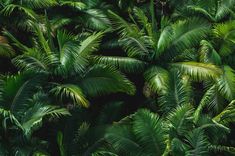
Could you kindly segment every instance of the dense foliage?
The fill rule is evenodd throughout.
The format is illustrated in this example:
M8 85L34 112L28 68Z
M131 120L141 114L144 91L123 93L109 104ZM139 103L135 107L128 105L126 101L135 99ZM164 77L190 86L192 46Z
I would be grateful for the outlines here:
M0 100L0 156L7 156L139 156L204 156L221 155L226 156L235 155L235 52L235 0L86 0L0 0L0 7Z

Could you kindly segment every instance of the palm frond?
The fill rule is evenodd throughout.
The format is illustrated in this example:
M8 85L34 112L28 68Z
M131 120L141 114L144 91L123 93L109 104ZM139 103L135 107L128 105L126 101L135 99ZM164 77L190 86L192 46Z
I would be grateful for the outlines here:
M6 110L0 107L0 115L3 119L3 121L2 125L5 130L7 130L8 126L6 121L9 119L11 122L12 123L17 126L21 131L23 128L19 121L15 116L13 116L15 115L10 112L12 111Z
M137 26L132 24L131 24L115 13L109 10L108 12L110 16L112 25L115 30L118 30L119 34L121 37L132 36L138 35L139 30Z
M111 65L121 70L121 71L129 73L142 72L147 64L147 63L144 62L133 58L124 57L112 56L97 56L93 59L99 64L102 64Z
M169 75L167 89L164 94L160 94L159 102L161 109L164 113L167 113L178 106L186 104L191 102L191 100L192 94L191 96L192 90L190 84L190 79L186 76L182 75L179 71L176 71L172 70Z
M168 26L164 28L161 33L158 40L157 46L157 50L155 56L157 58L162 54L165 52L165 51L170 45L172 41L173 37L173 31L172 27Z
M160 93L158 94L162 94L166 93L169 86L168 87L169 83L169 75L168 71L160 67L154 66L152 67L145 72L144 75L146 81L149 85L151 89L155 92Z
M235 1L233 0L227 0L225 1L221 1L223 2L219 3L216 14L215 13L215 18L218 22L219 21L224 18L229 14L230 14L231 10L233 7L235 3Z
M228 146L218 145L211 145L208 147L210 151L219 152L221 153L228 152L232 154L235 154L235 147Z
M218 87L218 89L221 94L222 95L228 100L233 100L235 96L235 88L233 87L235 84L235 75L234 71L231 67L227 66L224 66L223 69L224 70L222 76L217 79L217 83L216 83Z
M193 126L192 116L193 114L193 109L192 105L188 104L183 104L185 105L178 106L174 109L170 111L168 115L166 116L167 122L166 128L167 128L168 133L170 141L174 138L177 138L178 135L181 136L188 132L188 129L191 129Z
M52 54L50 55L46 55L40 51L37 51L37 49L32 49L31 52L26 53L28 54L23 54L18 56L13 59L12 58L12 62L16 67L22 71L40 72L45 72L47 73L53 70L53 68L57 66L59 63L59 61L56 55Z
M4 29L3 34L9 38L11 39L9 40L12 40L14 45L18 47L16 48L18 48L24 52L26 52L30 51L30 48L26 46L17 39L9 32L6 30L5 31Z
M133 131L137 138L139 143L140 143L144 146L142 147L147 147L151 146L152 148L147 149L149 150L144 151L144 153L148 153L150 155L155 155L153 154L161 155L163 152L165 148L165 144L164 142L165 140L164 135L165 135L162 123L158 115L150 112L151 111L145 110L139 110L135 115L133 119L134 119L133 124Z
M197 81L200 81L208 79L215 79L222 75L222 70L218 67L214 65L210 64L201 63L197 62L180 62L178 63L173 63L172 66L177 68L184 74L188 75L192 78Z
M80 47L78 52L79 54L79 55L83 56L87 56L98 49L99 46L102 38L104 34L103 32L97 32L99 33L95 33L91 35L80 43Z
M9 16L14 12L12 11L18 10L24 12L25 14L26 15L32 19L35 20L37 19L37 14L31 9L21 5L14 4L10 4L6 6L5 6L3 10L1 10L1 13L5 15L5 16Z
M186 155L188 156L192 156L199 155L197 156L207 155L209 151L208 148L208 142L206 137L201 129L194 129L193 131L189 133L186 137L186 140L190 146L188 150L186 151Z
M38 24L34 23L32 23L33 29L34 27L33 31L38 40L38 42L43 49L45 53L50 54L52 53L52 51L48 41L47 40L44 35L43 32Z
M92 96L102 95L111 93L124 92L133 95L135 92L135 88L134 86L123 74L116 70L110 67L99 65L95 65L97 66L92 67L84 76L80 83L78 84L80 85L83 90L84 88L85 93Z
M188 5L187 7L187 11L189 11L191 13L200 15L204 17L213 22L214 21L216 20L214 16L213 16L209 10L209 13L207 9L200 6L194 5Z
M108 129L108 130L105 136L105 138L112 146L115 150L118 155L123 154L128 155L132 155L140 153L141 151L142 150L140 145L136 142L135 141L135 137L132 133L131 131L131 127L124 125L115 125Z
M72 100L74 104L80 104L81 106L88 107L89 105L89 103L84 94L82 90L79 86L71 84L59 84L50 91L53 93L58 97L60 97L61 101L64 97L66 97Z
M65 0L60 0L59 3L61 6L67 6L77 9L81 10L86 8L86 4L82 3L84 2L80 2Z
M85 68L88 63L87 58L86 60L87 55L82 56L79 50L80 46L76 38L77 37L72 34L68 33L64 31L58 31L57 33L57 37L59 48L59 59L63 69L68 72L74 70L77 72L82 72Z
M234 39L234 33L235 25L234 27L235 21L231 21L224 23L220 23L214 26L213 33L213 34L218 41L219 43L220 41L220 46L218 52L221 56L227 56L232 53L234 48L235 48L234 45L235 40Z
M58 3L57 2L56 0L22 0L22 3L27 6L34 9L46 8L54 6Z
M128 22L124 20L124 19L113 12L111 11L109 11L114 29L117 30L121 38L120 40L120 44L122 45L124 49L130 57L134 57L139 56L137 57L144 56L150 54L150 52L149 50L152 44L153 44L151 38L140 31L137 25L128 23Z
M116 154L111 152L105 151L99 151L94 153L93 152L92 156L119 156Z
M7 77L2 80L1 96L0 98L1 102L1 106L8 110L10 110L16 117L17 118L21 116L24 112L24 111L27 107L30 97L35 93L35 89L42 83L44 78L45 78L45 75L38 75L32 76L32 74L30 73L19 73L18 75L12 76Z
M172 40L170 44L167 48L168 49L167 52L168 54L171 58L176 56L178 54L185 50L185 49L198 45L201 40L205 38L210 29L210 26L207 21L197 18L191 18L193 19L182 21L180 21L172 25L173 33Z
M211 86L207 91L206 91L201 100L194 114L194 120L196 123L199 118L200 118L201 114L201 113L206 106L210 109L213 108L218 107L219 104L220 106L220 99L218 93L218 87L217 89L216 85Z
M234 109L235 111L234 107L235 109L235 101L233 101L235 100L231 101L229 105L219 114L213 118L213 120L224 125L226 125L231 122L234 122L235 120L235 114Z
M105 30L105 31L110 28L111 23L108 17L104 11L100 9L89 9L84 11L84 17L82 17L82 23L89 28L97 30Z
M200 44L200 46L201 46L199 51L200 57L199 55L200 59L200 62L209 63L211 63L217 65L221 65L221 61L222 61L220 56L214 48L212 44L209 42L205 40L202 40Z
M143 11L139 8L135 7L133 11L134 11L134 14L138 20L139 23L143 26L150 37L152 37L153 40L154 38L153 32L152 28L153 30L151 23L149 23L148 18Z
M15 51L14 50L10 45L8 41L4 36L0 36L0 56L7 57L11 57L15 55Z
M21 124L25 135L28 137L31 135L34 130L41 126L42 126L42 122L43 118L47 116L48 117L58 118L61 116L70 115L70 113L64 108L60 108L56 106L48 105L37 103L26 111L22 119L21 120Z

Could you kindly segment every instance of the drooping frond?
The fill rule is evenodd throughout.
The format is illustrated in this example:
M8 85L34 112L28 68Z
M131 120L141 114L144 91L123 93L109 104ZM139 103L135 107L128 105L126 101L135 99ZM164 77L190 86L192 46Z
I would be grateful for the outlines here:
M235 86L235 75L234 71L231 67L227 66L224 66L223 69L223 74L217 79L217 83L216 83L218 87L218 89L221 94L222 95L228 100L233 100L235 97L235 88L232 86Z
M108 12L110 16L112 25L115 30L118 30L120 36L123 37L130 36L134 36L138 35L139 30L137 26L133 24L131 24L115 13L109 10Z
M56 5L57 3L57 1L55 0L22 0L22 3L27 6L31 8L36 9L51 7Z
M223 152L228 152L232 154L235 154L235 147L228 146L218 145L211 145L208 147L210 151L218 152L225 153Z
M158 94L162 94L166 93L169 86L169 75L168 71L160 67L154 66L152 67L145 72L144 75L146 81L149 85L151 89L155 92L160 93Z
M162 47L162 49L167 49L167 56L168 54L171 58L184 51L185 49L198 45L200 41L206 37L206 35L209 31L210 26L207 21L202 20L198 18L191 18L193 19L182 21L180 21L172 25L172 29L173 33L170 37L172 39L170 43L170 44L167 42L161 42L164 43L164 44L167 43L167 44L162 46L158 45L158 47ZM166 34L170 34L169 32ZM164 47L167 46L169 47Z
M234 33L235 28L234 23L235 25L235 21L228 21L230 22L216 24L214 27L213 32L213 34L220 44L218 52L221 56L227 56L233 52L235 48L234 46L235 40L235 31Z
M73 1L67 0L59 0L59 4L62 6L67 6L77 9L81 10L86 8L86 4L85 4L82 2Z
M113 68L101 65L97 65L93 67L92 67L84 76L79 84L81 87L86 93L87 94L93 96L102 95L111 93L124 92L133 95L135 92L135 88L133 84L121 73Z
M13 48L9 45L8 41L4 36L0 36L0 56L7 57L11 57L15 55L15 52Z
M223 0L225 1L218 2L217 10L215 16L216 21L219 21L224 18L229 14L234 11L232 11L232 10L235 3L235 1L233 0Z
M116 154L111 152L105 151L99 151L94 153L93 152L92 156L119 156Z
M108 17L105 12L101 9L89 9L84 11L84 17L81 18L82 24L83 24L89 28L96 30L105 30L105 31L110 28L111 23Z
M200 62L209 63L211 63L217 65L221 65L221 61L222 61L220 56L214 48L212 44L209 42L205 40L202 40L200 44L199 54L200 60Z
M150 24L148 18L145 14L141 9L136 7L133 11L134 11L134 14L138 20L138 21L145 29L149 36L153 39L155 38L153 34L153 30L151 29L153 29L151 23Z
M9 40L12 40L14 45L18 47L18 48L24 52L26 52L30 51L30 48L26 46L17 39L9 32L6 30L2 32L4 33L3 34L9 38L11 39Z
M6 122L7 119L9 119L11 123L12 123L18 127L18 128L22 130L23 129L20 123L16 117L15 117L13 113L10 112L12 111L6 110L5 109L0 107L0 114L1 118L5 119L5 121L3 120L4 121L2 125L2 126L5 130L9 127L8 126Z
M14 76L10 76L3 79L1 85L1 91L0 95L1 105L3 107L7 110L11 111L16 117L17 118L22 115L22 114L27 107L28 100L29 100L31 96L35 93L35 89L42 83L45 76L43 75L39 75L31 76L34 74L28 73L20 73Z
M180 62L178 63L173 63L172 66L179 69L182 73L188 75L192 78L197 81L200 81L208 79L215 79L222 75L222 70L218 67L214 65L210 64L201 63L197 62Z
M34 20L38 19L37 18L37 14L31 9L21 5L14 4L10 4L6 6L5 6L3 10L1 10L1 14L2 13L6 16L10 16L13 12L14 10L18 10L24 12L25 14L26 15L30 18Z
M81 42L80 45L79 49L78 54L82 56L86 56L97 50L100 44L102 38L104 34L103 32L97 32L99 33L95 33L91 35Z
M209 109L214 108L220 104L220 100L219 96L220 96L218 92L218 87L217 89L216 85L211 86L207 91L206 91L199 104L194 114L194 121L197 122L200 117L202 112L205 107L208 107Z
M202 7L203 6L192 5L188 5L187 7L187 11L193 14L195 14L203 17L209 20L209 21L213 21L211 22L215 21L215 18L211 13L210 11L209 13L207 9Z
M213 120L219 123L226 125L231 122L234 122L235 120L235 101L233 101L235 100L231 101L229 105L219 114L213 118Z
M15 66L22 71L40 72L47 72L45 73L51 72L53 68L57 66L59 63L59 61L55 54L47 55L46 55L40 51L35 50L37 49L32 49L32 51L26 54L18 55L20 56L15 57L12 61Z
M115 30L118 30L118 32L121 38L120 41L120 43L124 49L127 53L129 57L137 57L135 56L142 57L147 55L150 54L149 48L150 49L153 43L151 38L143 33L143 32L139 30L138 26L134 24L131 24L126 21L121 17L111 11L109 11L110 14L112 19L112 23Z
M61 100L65 97L66 97L72 100L74 104L80 104L81 106L88 107L89 105L89 103L81 88L79 86L72 84L59 84L50 91L56 95L56 96L61 98Z
M151 51L149 50L151 47L152 42L150 38L147 36L139 35L141 36L135 37L131 36L127 36L127 37L120 40L120 44L122 45L124 49L127 53L129 57L136 57L141 58L151 54Z
M144 62L133 58L124 57L112 56L98 56L94 58L95 62L102 64L111 65L121 70L121 71L129 73L142 72L147 64L147 63Z
M24 133L26 136L30 136L35 129L41 126L42 126L42 122L43 118L47 116L48 117L58 118L61 116L70 115L70 113L64 108L60 108L57 106L48 105L37 103L38 104L34 104L34 106L28 109L25 113L22 119L21 118L21 123Z
M105 135L105 139L111 144L113 149L115 150L118 155L122 154L134 156L134 154L139 154L141 151L141 146L136 142L135 141L135 137L132 133L131 128L130 126L122 125L114 125L109 129Z

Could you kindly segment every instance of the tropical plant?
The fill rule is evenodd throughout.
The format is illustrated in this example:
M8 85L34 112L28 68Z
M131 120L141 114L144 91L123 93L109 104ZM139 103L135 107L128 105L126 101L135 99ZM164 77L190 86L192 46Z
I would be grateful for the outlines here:
M18 153L25 153L25 155L29 155L37 150L41 150L39 147L43 145L42 141L32 137L33 133L41 127L44 119L51 119L60 117L66 115L70 114L66 109L53 105L51 105L44 95L42 91L40 91L40 84L43 80L43 76L35 76L31 73L17 73L19 74L8 76L1 76L0 111L0 120L2 124L1 132L1 143L8 147L7 155L14 155Z
M157 114L153 113L148 110L142 109L116 123L107 131L104 137L106 143L96 152L92 155L101 155L107 152L107 155L172 155L178 156L183 155L199 155L197 156L206 155L213 155L213 153L218 153L223 152L234 153L235 148L223 146L224 145L217 145L222 142L223 138L230 130L226 127L216 122L220 120L223 115L229 114L231 113L226 113L234 103L233 101L221 114L213 118L202 115L198 121L194 123L194 114L195 112L192 105L188 104L180 106L169 112L166 116L162 118Z
M99 63L103 63L113 65L122 71L134 73L136 72L143 73L146 83L153 92L157 93L162 97L160 100L160 105L167 107L167 109L163 108L163 111L166 112L173 107L169 106L174 104L173 108L178 105L189 102L185 94L190 94L190 80L202 81L206 80L213 81L222 75L222 71L218 66L205 62L200 62L197 60L194 48L200 44L200 42L210 30L210 25L206 21L199 18L196 18L181 20L174 23L170 23L166 20L162 19L161 26L158 31L156 28L155 23L150 23L147 17L142 10L135 8L133 12L137 20L133 18L134 22L130 23L111 11L110 14L114 30L117 30L120 36L119 42L126 52L128 57L104 56L99 56L94 60Z
M235 68L234 59L235 41L234 0L117 0L113 1L103 0L0 0L0 120L0 156L14 155L25 156L48 156L53 155L70 156L152 156L180 156L184 155L189 156L235 155L234 127L235 91Z
M86 96L94 96L108 94L106 93L125 92L131 94L135 93L135 88L129 80L118 71L110 67L100 64L93 65L89 63L89 58L94 51L97 50L103 33L101 32L90 34L88 37L80 35L81 36L75 36L65 31L58 31L56 36L57 40L58 48L55 47L54 42L49 42L54 39L50 38L48 43L38 25L35 25L35 36L37 40L32 47L28 47L19 41L8 32L4 33L14 41L16 46L22 51L22 54L13 59L13 63L22 71L30 71L36 74L43 74L47 77L45 86L49 93L51 93L55 95L63 101L66 98L70 99L74 104L79 104L85 107L90 106Z

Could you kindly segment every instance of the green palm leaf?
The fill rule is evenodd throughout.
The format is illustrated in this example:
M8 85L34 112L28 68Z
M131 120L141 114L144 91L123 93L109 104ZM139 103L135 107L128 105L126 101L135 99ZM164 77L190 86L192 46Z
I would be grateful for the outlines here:
M149 155L161 155L163 152L165 148L164 140L165 142L164 134L165 136L164 129L161 127L163 126L161 121L159 118L159 116L147 110L139 110L135 115L133 119L134 119L133 124L133 131L137 138L139 143L143 146L143 152ZM147 148L150 147L152 148Z
M37 14L31 9L21 5L14 4L10 4L6 6L5 6L3 10L1 10L1 13L5 15L6 16L10 16L13 12L14 10L18 10L24 12L25 14L26 15L30 18L34 20L38 19L37 18Z
M102 64L111 65L121 70L122 71L130 73L140 72L144 70L144 69L147 64L147 63L144 62L133 58L124 57L112 56L96 56L94 59L96 63Z
M55 6L57 3L57 1L55 0L22 0L22 3L26 5L31 8L35 9L44 8Z
M189 148L190 149L186 151L186 156L203 156L207 155L209 151L208 150L208 143L207 139L204 134L202 130L200 129L195 129L186 136L186 140L190 146Z
M235 108L234 110L235 106L235 101L233 101L235 100L231 101L229 105L219 114L213 118L213 120L219 123L226 125L231 122L234 122L235 120Z
M188 75L195 80L200 81L208 79L215 79L219 77L222 73L222 70L218 67L214 65L210 64L201 63L195 62L184 62L180 63L173 63L172 66L177 68L185 74Z
M118 71L110 67L99 65L95 65L97 66L92 67L84 76L79 85L84 90L86 94L93 96L102 95L111 93L124 92L133 95L135 92L135 88L133 84L122 74Z
M235 31L234 33L235 28L234 23L235 25L235 21L231 21L224 23L220 23L214 26L213 33L213 34L218 40L219 43L220 41L220 47L218 51L218 53L222 56L227 56L232 53L235 48L234 46L235 40Z
M38 104L34 104L34 106L30 108L25 112L23 117L21 120L21 124L25 135L28 137L32 134L33 131L39 127L41 127L43 118L47 116L48 117L50 117L57 118L61 116L70 115L70 114L66 109L57 107L58 106L47 105L36 103Z
M158 47L162 47L161 49L167 49L168 54L171 58L184 51L185 49L198 45L200 41L206 37L206 35L209 31L210 25L205 21L201 19L197 18L191 18L193 19L182 21L180 21L172 25L172 29L173 33L170 37L172 39L170 43L170 44L168 42L162 42L163 44L168 43L168 44L165 45L169 47L163 47L165 46L158 45ZM169 32L166 34L170 34Z
M109 129L108 130L105 136L105 138L112 146L117 152L114 153L118 153L119 156L121 154L133 156L136 154L138 155L141 151L141 146L136 142L135 141L135 137L132 133L131 131L131 127L130 127L126 125L115 125Z
M146 81L149 85L151 89L155 92L160 93L158 94L162 94L166 93L169 86L168 87L169 83L169 75L168 71L160 67L154 66L150 68L144 73L144 76Z
M10 76L5 78L4 77L1 83L1 96L0 98L1 102L1 106L15 115L16 118L20 117L26 108L27 106L28 101L30 98L35 92L36 87L39 86L45 77L44 75L40 75L32 76L34 74L28 73L20 73L14 76Z
M70 84L59 84L50 91L56 95L56 96L61 98L61 100L65 97L67 97L72 100L74 104L80 104L81 106L88 107L89 105L89 103L80 87L76 85Z
M235 88L232 86L235 86L235 75L234 71L231 67L227 66L224 66L223 69L224 71L222 76L217 79L217 84L219 92L225 97L226 97L227 100L233 100L235 96Z
M178 106L190 103L192 90L190 85L190 81L188 77L183 75L178 71L176 71L172 70L169 75L167 87L167 89L164 94L160 94L159 103L161 107L161 109L164 113L168 113L172 109L177 107Z
M0 56L9 57L11 57L15 55L15 51L14 50L9 44L7 40L4 36L0 36Z
M95 33L91 35L80 43L80 47L78 53L80 54L78 55L85 56L86 56L97 50L100 44L102 38L104 34L103 32L97 32L99 33Z

